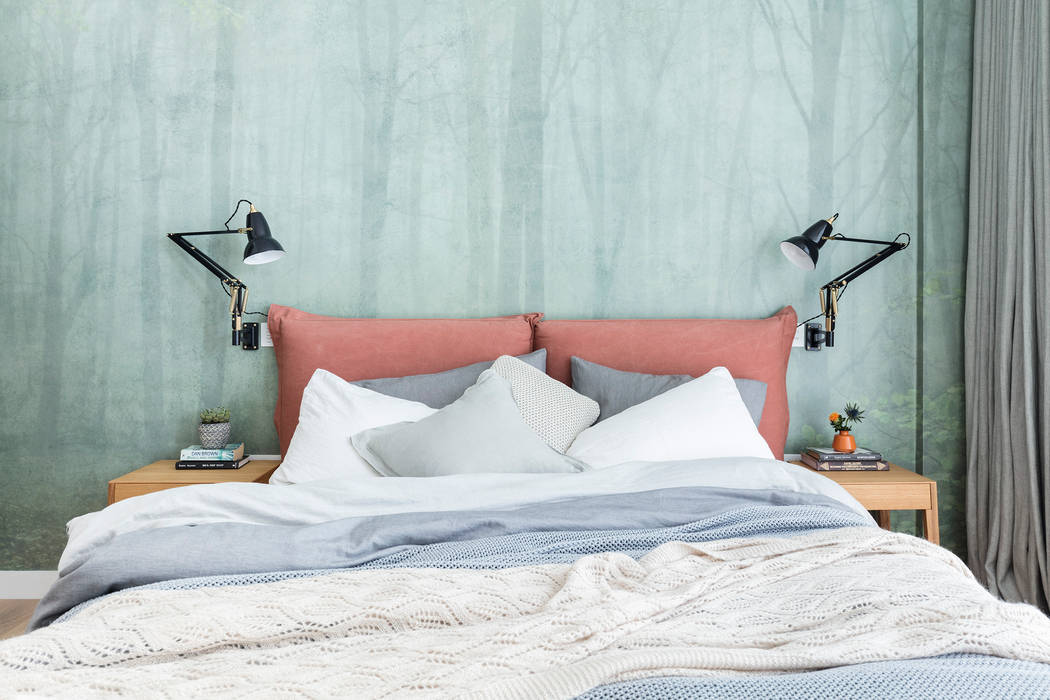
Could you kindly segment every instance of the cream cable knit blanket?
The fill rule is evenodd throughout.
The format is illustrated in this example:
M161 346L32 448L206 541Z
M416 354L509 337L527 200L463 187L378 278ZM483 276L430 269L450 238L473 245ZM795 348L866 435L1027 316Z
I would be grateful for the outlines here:
M1050 663L1050 621L1033 607L999 602L980 587L956 556L916 538L869 528L847 528L793 537L733 539L700 544L667 543L637 561L620 554L587 555L574 563L495 570L392 569L355 571L249 586L186 590L132 590L110 596L67 621L0 644L0 696L22 695L78 697L122 693L137 697L276 695L366 697L394 696L570 697L602 683L652 676L779 672L966 651Z

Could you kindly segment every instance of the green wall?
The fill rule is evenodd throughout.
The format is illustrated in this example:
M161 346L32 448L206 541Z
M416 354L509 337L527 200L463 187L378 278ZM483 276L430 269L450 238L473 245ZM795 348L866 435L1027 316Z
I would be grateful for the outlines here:
M792 415L789 450L831 438L823 416L852 399L871 409L859 441L941 479L943 542L962 553L961 297L965 231L970 31L970 2L862 1L497 1L327 2L5 0L0 27L0 350L0 569L53 568L68 517L104 506L107 480L194 441L196 410L220 402L233 408L235 433L256 453L277 451L271 419L277 376L272 351L246 352L229 347L226 300L216 280L163 237L166 231L218 228L240 196L254 200L290 253L277 264L252 269L239 263L241 241L209 240L206 249L251 285L250 308L276 302L336 315L470 316L541 310L551 317L764 316L792 303L803 317L817 313L816 287L865 255L865 246L828 245L817 272L801 273L779 256L777 241L838 210L838 231L870 238L912 232L914 246L855 283L843 299L837 347L817 354L794 350L789 375Z

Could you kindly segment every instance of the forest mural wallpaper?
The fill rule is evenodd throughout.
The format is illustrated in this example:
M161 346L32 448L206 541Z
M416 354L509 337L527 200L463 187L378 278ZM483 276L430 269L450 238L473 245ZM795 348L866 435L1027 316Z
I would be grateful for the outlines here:
M252 311L277 302L331 315L470 316L541 311L552 317L761 317L792 303L802 319L818 312L816 288L867 254L863 246L826 246L818 270L803 274L781 257L776 243L818 219L839 211L838 232L882 239L908 231L914 245L853 285L843 299L836 348L816 353L793 350L789 374L792 420L788 451L831 440L825 415L849 399L870 408L858 440L940 481L942 539L964 554L963 500L962 293L965 240L971 25L970 2L901 0L516 0L288 1L0 0L0 297L0 475L0 569L54 569L68 518L105 505L107 480L194 442L196 411L221 402L234 411L234 434L258 454L278 451L272 420L277 375L272 350L245 352L229 345L227 302L216 280L165 239L165 232L219 228L241 196L254 201L289 254L277 263L252 269L239 263L243 241L212 240L201 246L248 283Z

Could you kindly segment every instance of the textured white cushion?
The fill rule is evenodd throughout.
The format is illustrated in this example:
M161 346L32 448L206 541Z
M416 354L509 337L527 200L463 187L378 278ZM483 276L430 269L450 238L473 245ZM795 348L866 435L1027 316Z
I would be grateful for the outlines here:
M744 456L773 459L773 454L755 425L728 370L723 367L716 367L706 374L639 404L634 405L582 432L573 443L567 453L595 469L633 461L655 461Z
M597 402L579 393L534 367L514 357L505 355L498 358L491 367L491 371L509 382L515 402L525 423L531 428L553 449L564 453L580 433L594 423L599 414L600 408Z
M303 393L298 423L283 462L269 479L272 484L287 484L342 477L376 477L380 476L359 454L351 443L350 435L364 430L393 423L417 421L437 411L421 403L389 396L352 384L323 369L316 369Z

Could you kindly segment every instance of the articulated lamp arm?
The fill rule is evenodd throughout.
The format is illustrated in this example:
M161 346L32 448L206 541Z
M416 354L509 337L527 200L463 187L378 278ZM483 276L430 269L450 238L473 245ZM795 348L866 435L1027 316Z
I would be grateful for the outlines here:
M203 266L218 277L230 295L230 308L233 345L241 345L241 332L243 328L243 317L247 295L247 286L230 272L194 245L185 240L186 236L230 234L244 234L250 232L251 228L238 228L240 229L193 232L171 233L167 234L172 241L188 253Z
M910 236L906 233L901 233L892 241L851 238L839 235L827 236L825 240L843 241L884 245L885 247L821 287L819 292L822 313L825 318L824 345L833 348L835 326L838 309L838 299L850 282L885 260L893 254L906 248L910 243ZM899 240L904 237L904 241Z

